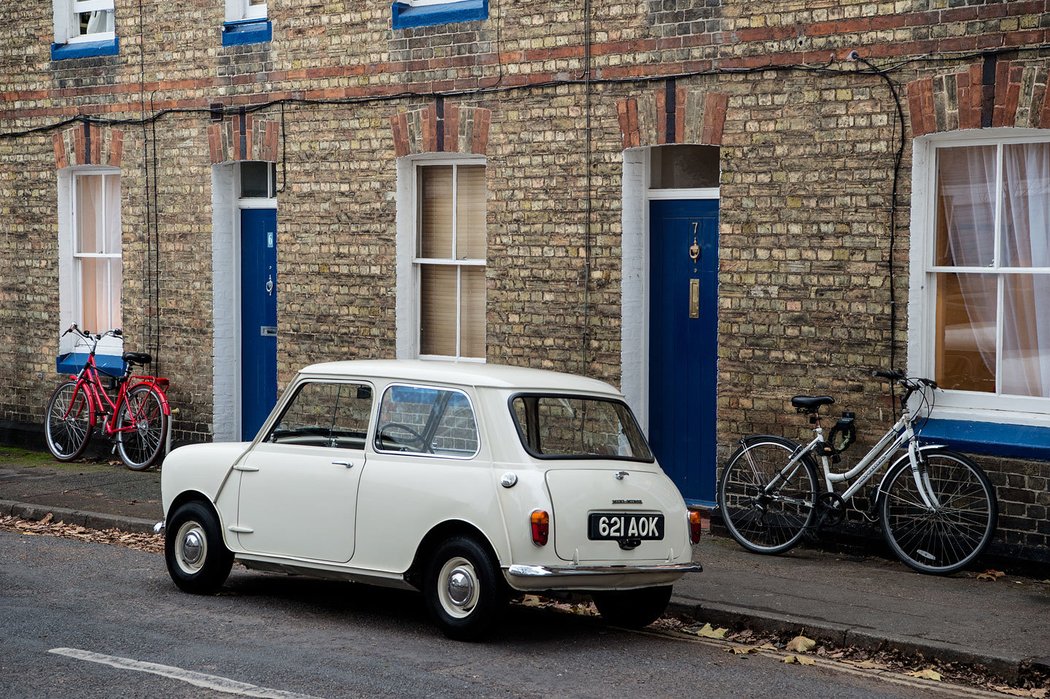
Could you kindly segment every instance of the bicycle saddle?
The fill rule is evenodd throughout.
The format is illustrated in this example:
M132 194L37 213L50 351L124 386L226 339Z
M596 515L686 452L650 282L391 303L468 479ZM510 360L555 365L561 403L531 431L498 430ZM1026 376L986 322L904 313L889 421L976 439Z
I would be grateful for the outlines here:
M140 352L124 352L122 356L125 361L131 364L144 365L151 363L152 359L151 354Z
M821 406L834 404L834 397L828 396L796 396L791 399L791 404L799 411L816 412Z

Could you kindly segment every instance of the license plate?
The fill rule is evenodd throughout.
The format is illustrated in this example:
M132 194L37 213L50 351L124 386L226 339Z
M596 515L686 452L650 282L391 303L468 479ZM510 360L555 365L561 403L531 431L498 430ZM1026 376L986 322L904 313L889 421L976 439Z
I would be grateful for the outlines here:
M615 540L626 539L649 540L658 540L663 538L664 524L664 514L591 513L589 517L588 536L589 540Z

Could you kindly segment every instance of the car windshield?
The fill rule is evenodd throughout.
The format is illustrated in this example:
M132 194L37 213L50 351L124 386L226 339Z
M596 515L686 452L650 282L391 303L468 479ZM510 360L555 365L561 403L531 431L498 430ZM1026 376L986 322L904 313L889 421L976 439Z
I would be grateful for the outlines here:
M543 394L520 394L511 399L511 408L523 445L534 456L551 459L566 458L602 458L652 462L653 456L630 409L621 401L582 396Z

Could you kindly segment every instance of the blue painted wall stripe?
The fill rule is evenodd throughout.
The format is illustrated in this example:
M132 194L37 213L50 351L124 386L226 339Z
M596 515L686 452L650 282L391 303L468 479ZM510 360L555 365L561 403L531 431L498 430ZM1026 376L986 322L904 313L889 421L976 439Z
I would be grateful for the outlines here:
M946 445L961 451L1005 457L1024 458L1043 460L1050 460L1050 427L942 419L930 419L921 427L920 438L925 442L934 442Z

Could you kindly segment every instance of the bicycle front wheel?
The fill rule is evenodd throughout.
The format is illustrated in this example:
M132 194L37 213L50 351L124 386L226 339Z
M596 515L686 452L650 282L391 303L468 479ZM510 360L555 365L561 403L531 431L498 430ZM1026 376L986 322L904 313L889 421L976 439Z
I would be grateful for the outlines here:
M883 533L892 550L907 565L921 573L948 574L962 569L980 555L994 535L998 511L994 489L981 468L966 456L954 452L938 450L921 456L917 481L908 458L902 458L888 474L881 498L880 510ZM927 498L920 491L920 482Z
M71 380L62 384L54 391L47 406L45 422L45 437L50 452L58 461L69 461L77 458L84 452L90 440L93 428L90 403L85 390L77 390L77 383Z
M747 437L744 444L732 455L724 470L719 489L719 503L724 523L734 539L747 550L763 554L776 554L786 551L797 544L814 517L817 494L816 468L807 456L787 468L793 454L802 447L796 443L776 436Z
M147 469L155 463L162 451L166 434L168 416L164 413L162 400L156 389L146 385L140 385L129 390L118 412L117 421L118 434L117 441L117 449L122 460L129 469L138 471Z

